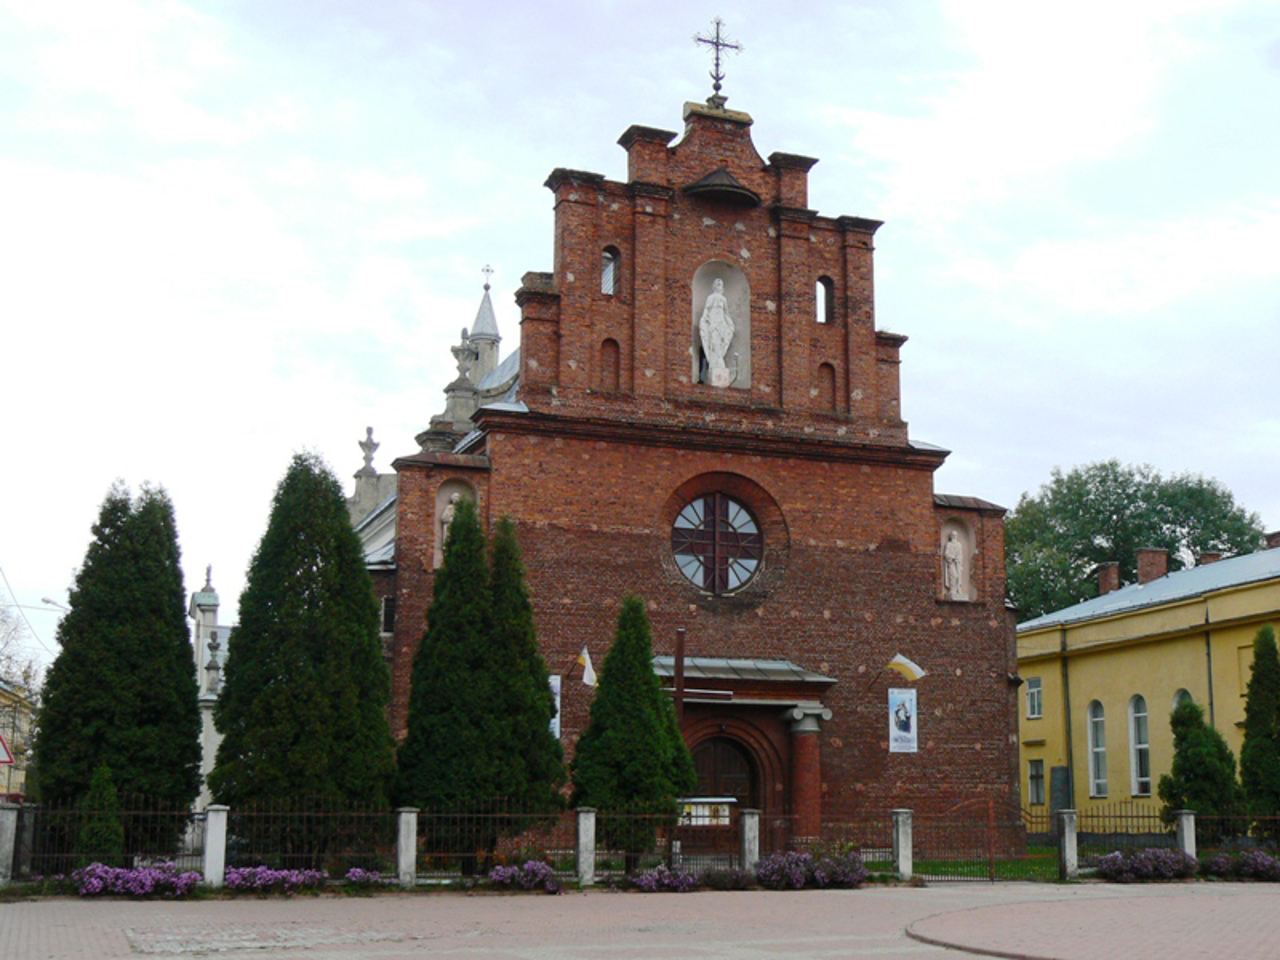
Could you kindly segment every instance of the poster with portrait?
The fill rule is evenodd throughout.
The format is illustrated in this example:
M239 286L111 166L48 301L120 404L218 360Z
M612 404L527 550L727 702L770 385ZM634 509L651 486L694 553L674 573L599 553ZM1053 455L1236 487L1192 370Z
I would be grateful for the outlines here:
M889 689L888 694L889 732L889 753L913 753L918 751L917 707L916 689Z
M561 730L560 718L561 702L562 679L561 675L550 675L549 680L554 699L556 713L551 721L550 728L553 735L557 740L560 738Z

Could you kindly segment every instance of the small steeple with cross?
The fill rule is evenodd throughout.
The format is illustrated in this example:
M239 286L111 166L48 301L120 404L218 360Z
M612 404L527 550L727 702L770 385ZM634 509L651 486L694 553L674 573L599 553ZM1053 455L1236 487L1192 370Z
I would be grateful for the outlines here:
M693 38L696 43L711 46L714 50L714 68L710 75L713 80L713 93L706 101L711 108L723 111L727 98L720 93L724 76L722 69L722 51L742 52L741 44L732 42L722 35L723 21L717 16L713 22L715 31L713 36L707 37L697 34Z

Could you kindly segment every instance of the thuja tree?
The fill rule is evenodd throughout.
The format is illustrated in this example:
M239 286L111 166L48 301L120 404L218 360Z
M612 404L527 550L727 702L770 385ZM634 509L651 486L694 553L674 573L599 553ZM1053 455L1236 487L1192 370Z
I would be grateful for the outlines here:
M78 804L81 812L80 827L76 847L79 854L77 866L86 866L92 862L99 862L109 866L120 866L125 847L124 823L111 769L105 764L100 764L94 771L88 791Z
M598 830L606 846L625 852L628 872L634 871L640 854L653 847L657 825L675 814L675 798L692 790L697 782L691 756L679 731L672 703L662 690L652 667L652 635L642 599L632 596L624 599L614 641L604 661L587 728L579 740L572 768L575 804L597 808L602 813Z
M500 835L519 831L526 820L512 814L552 808L561 777L558 745L548 730L554 711L545 667L539 655L517 547L510 524L499 525L492 575L486 559L486 540L471 500L458 502L434 583L426 630L413 663L406 738L398 750L397 802L422 808L438 841L460 850L462 871L469 876L476 868L475 852L484 853L487 865Z
M1258 631L1253 644L1253 662L1246 695L1244 736L1240 760L1241 780L1250 816L1260 818L1273 818L1280 814L1280 661L1274 628L1267 624ZM1280 828L1273 819L1259 823L1259 830L1272 838L1280 834Z
M209 782L216 800L240 809L247 805L309 807L330 811L350 805L385 805L394 765L394 747L385 712L390 687L379 636L378 613L359 540L352 529L340 484L325 464L313 454L295 455L275 494L267 529L252 559L240 603L240 622L231 635L223 689L215 711L215 723L224 735ZM333 838L322 818L292 818L293 832L267 838L295 865L317 865Z
M106 496L57 635L61 649L46 677L34 746L44 802L79 803L89 792L93 771L109 760L114 788L125 798L145 798L177 808L188 807L199 791L200 727L194 660L185 618L185 596L173 508L163 489L144 488L136 499L119 483ZM154 838L163 847L175 840L182 823L175 817L165 837ZM135 846L136 837L125 835L126 846Z
M1177 706L1170 717L1175 749L1171 772L1160 777L1158 794L1163 803L1162 816L1166 823L1172 823L1174 810L1188 809L1197 812L1197 836L1205 841L1235 831L1230 819L1241 813L1241 791L1236 779L1236 759L1220 734L1205 723L1203 711L1199 705L1189 701Z

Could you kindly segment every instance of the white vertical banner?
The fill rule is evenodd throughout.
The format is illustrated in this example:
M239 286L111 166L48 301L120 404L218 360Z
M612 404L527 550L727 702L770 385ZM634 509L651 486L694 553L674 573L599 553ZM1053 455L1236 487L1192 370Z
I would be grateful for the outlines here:
M550 728L554 737L558 740L561 734L561 725L560 721L562 678L561 675L551 675L549 678L550 685L554 700L555 710L555 714L551 721Z
M916 689L891 688L888 692L889 753L914 753L918 751L917 704Z

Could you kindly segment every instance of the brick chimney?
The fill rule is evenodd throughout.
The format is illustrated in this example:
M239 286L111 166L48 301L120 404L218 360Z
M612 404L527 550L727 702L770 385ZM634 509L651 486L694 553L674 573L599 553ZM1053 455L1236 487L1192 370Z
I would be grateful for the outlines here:
M1215 551L1206 551L1201 553L1197 565L1200 566L1218 562L1222 559L1222 553Z
M1137 551L1137 567L1139 584L1145 584L1166 575L1168 571L1168 554L1166 550L1155 548L1142 548Z
M1280 529L1266 534L1265 536L1267 549L1273 549L1280 548Z
M1099 596L1104 595L1118 589L1120 585L1119 562L1112 561L1100 564L1098 570Z

